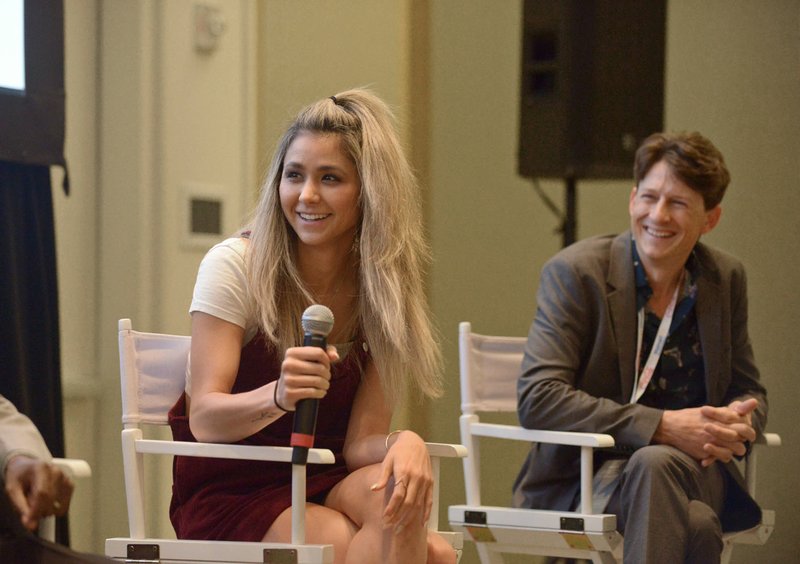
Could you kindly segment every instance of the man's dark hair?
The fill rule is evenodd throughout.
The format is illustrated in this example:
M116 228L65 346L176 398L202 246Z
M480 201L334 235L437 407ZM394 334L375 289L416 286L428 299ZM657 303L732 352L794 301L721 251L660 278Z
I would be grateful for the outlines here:
M716 207L722 200L730 179L730 175L720 151L706 137L696 132L681 132L679 133L655 133L644 140L636 152L634 164L634 179L637 186L655 164L663 159L669 166L671 171L683 182L702 196L706 211Z

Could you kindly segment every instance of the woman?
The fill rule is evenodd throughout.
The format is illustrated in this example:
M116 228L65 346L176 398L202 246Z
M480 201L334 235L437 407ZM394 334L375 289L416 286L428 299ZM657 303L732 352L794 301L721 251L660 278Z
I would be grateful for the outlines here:
M212 248L200 266L192 303L192 342L186 392L170 413L175 439L287 446L295 407L303 399L320 398L315 446L334 451L337 464L308 466L307 542L334 545L336 562L455 562L454 550L438 536L425 530L432 496L431 464L422 438L409 430L388 432L394 405L407 385L431 398L441 394L441 357L429 320L421 278L426 257L417 187L394 130L393 118L387 106L367 90L351 90L316 102L300 112L279 143L252 219L243 233ZM291 538L290 469L286 464L177 458L175 466L171 518L179 538L288 542ZM335 319L328 350L302 346L301 314L312 302L330 307Z

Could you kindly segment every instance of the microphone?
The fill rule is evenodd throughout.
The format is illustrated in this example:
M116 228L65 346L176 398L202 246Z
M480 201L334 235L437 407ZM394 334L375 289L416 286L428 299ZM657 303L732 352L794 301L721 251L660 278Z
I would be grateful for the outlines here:
M307 461L308 449L313 447L319 399L313 398L297 401L293 424L293 431L291 435L290 444L293 448L292 455L292 464L305 465ZM302 315L301 321L304 333L304 346L316 346L326 350L326 339L332 329L334 322L334 316L330 309L322 305L315 304L308 307Z

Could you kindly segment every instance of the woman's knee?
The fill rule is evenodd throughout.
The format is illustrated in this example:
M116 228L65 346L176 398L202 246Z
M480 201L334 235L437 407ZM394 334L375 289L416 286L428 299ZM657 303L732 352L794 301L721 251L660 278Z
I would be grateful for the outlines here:
M363 473L360 479L368 494L362 497L365 513L365 520L375 520L382 521L383 515L393 483L391 479L385 488L375 491L371 491L371 486L380 480L382 472L382 468L380 464L374 464L362 469Z
M326 500L325 505L337 510L347 515L361 527L369 523L375 523L381 521L385 505L386 489L373 492L370 487L380 479L381 469L379 463L358 469L350 474L331 491Z

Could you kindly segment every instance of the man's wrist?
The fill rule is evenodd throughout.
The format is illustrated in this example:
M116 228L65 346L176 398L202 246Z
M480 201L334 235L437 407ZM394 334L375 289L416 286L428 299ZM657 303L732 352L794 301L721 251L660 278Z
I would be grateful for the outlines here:
M669 436L669 419L671 415L668 410L663 410L659 422L652 436L651 443L656 444L668 444Z
M15 450L8 453L2 463L2 467L0 469L3 479L6 479L8 470L11 467L21 462L21 459L27 459L28 462L39 460L39 458L35 453L25 450Z

